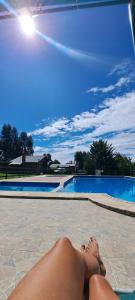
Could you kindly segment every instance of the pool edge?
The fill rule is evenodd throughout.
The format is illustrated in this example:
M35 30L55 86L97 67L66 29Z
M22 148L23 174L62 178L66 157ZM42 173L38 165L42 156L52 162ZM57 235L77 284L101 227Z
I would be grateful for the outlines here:
M28 199L51 200L55 199L60 200L73 200L84 201L88 201L105 209L113 211L117 213L132 217L135 217L135 203L121 200L110 196L111 195L99 193L77 193L55 192L57 191L49 192L8 192L8 193L4 191L4 192L0 193L0 198L9 198Z

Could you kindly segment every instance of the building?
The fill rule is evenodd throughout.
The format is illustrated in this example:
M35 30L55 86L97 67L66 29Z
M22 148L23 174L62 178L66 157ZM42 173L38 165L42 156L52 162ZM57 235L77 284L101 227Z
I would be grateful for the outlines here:
M23 170L29 172L34 172L38 173L43 172L43 173L48 171L48 168L51 162L51 158L47 155L46 154L40 155L27 155L23 154L23 155L16 158L12 160L9 164L9 168L13 170Z
M61 165L59 164L52 163L50 166L50 168L53 172L54 171L57 169L59 169L57 168Z
M32 167L37 167L41 166L44 159L44 155L23 155L21 156L20 156L12 160L9 165L12 166L16 166L29 167L27 168Z
M66 164L58 164L60 165L56 168L58 169L55 169L54 173L64 174L67 173L68 174L75 173L75 165L73 162L72 164L68 163Z

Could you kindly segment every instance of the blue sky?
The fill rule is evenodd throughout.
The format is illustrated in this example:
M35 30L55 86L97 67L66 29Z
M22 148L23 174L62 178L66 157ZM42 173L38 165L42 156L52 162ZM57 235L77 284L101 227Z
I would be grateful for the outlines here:
M106 139L115 146L115 150L132 157L135 159L135 66L131 32L127 5L89 9L45 15L35 18L36 29L60 44L48 42L36 33L32 38L29 38L22 32L17 19L1 21L0 28L0 51L1 55L0 74L0 98L1 102L0 117L0 127L5 123L10 123L20 131L24 130L32 134L34 142L35 153L51 153L53 157L58 159L63 162L73 159L75 151L83 150L88 152L91 142L100 138Z

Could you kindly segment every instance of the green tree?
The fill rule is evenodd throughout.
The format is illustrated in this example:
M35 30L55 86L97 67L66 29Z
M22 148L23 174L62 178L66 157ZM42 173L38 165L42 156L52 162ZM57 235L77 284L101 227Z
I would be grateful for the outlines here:
M45 172L48 172L49 168L50 165L52 161L51 156L50 154L45 154L43 155L42 166Z
M115 156L116 167L117 175L132 175L132 166L131 159L126 156L127 155L122 155L119 153L118 152Z
M33 141L31 136L28 136L26 132L21 132L20 136L19 137L19 146L20 154L21 156L23 152L24 153L27 155L32 155L34 153L33 146Z
M0 145L1 143L1 150L3 153L3 159L5 160L9 160L11 156L12 159L12 128L10 124L4 124L1 131L1 140Z
M95 167L93 161L90 157L90 155L88 152L84 159L84 165L83 166L85 171L87 171L87 173L93 175L95 170L94 167Z
M135 162L132 162L132 175L135 176Z
M51 162L54 164L60 164L60 162L56 159L53 161Z
M74 157L77 169L83 169L84 168L84 164L85 158L87 155L87 153L86 152L78 151L75 153L75 157Z
M25 149L25 154L29 155L33 154L34 150L33 149L33 141L31 136L28 136L26 132L22 132L19 137L18 134L18 133L16 128L11 126L10 124L4 124L1 131L0 138L0 146L1 160L5 160L8 161L17 157L18 156L22 155Z
M18 135L18 134L17 130L14 126L11 131L11 138L12 142L11 149L11 156L12 158L16 158L18 156L19 152L19 148Z
M99 169L104 171L104 174L113 174L113 173L115 169L114 151L114 150L111 144L107 144L109 143L106 141L100 140L98 141L94 141L90 147L90 158L93 162L94 166L95 169Z

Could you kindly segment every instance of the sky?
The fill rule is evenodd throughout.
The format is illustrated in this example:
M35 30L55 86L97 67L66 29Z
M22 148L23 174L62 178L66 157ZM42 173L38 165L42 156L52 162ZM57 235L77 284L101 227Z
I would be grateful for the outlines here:
M0 66L0 128L5 123L16 127L18 132L25 131L33 137L35 154L51 153L53 159L57 159L64 163L74 159L74 152L79 151L89 151L90 145L94 140L104 139L113 145L116 151L135 159L135 59L127 4L117 6L88 9L67 12L47 14L34 18L37 31L30 39L23 33L17 18L0 22L0 55L1 59Z

